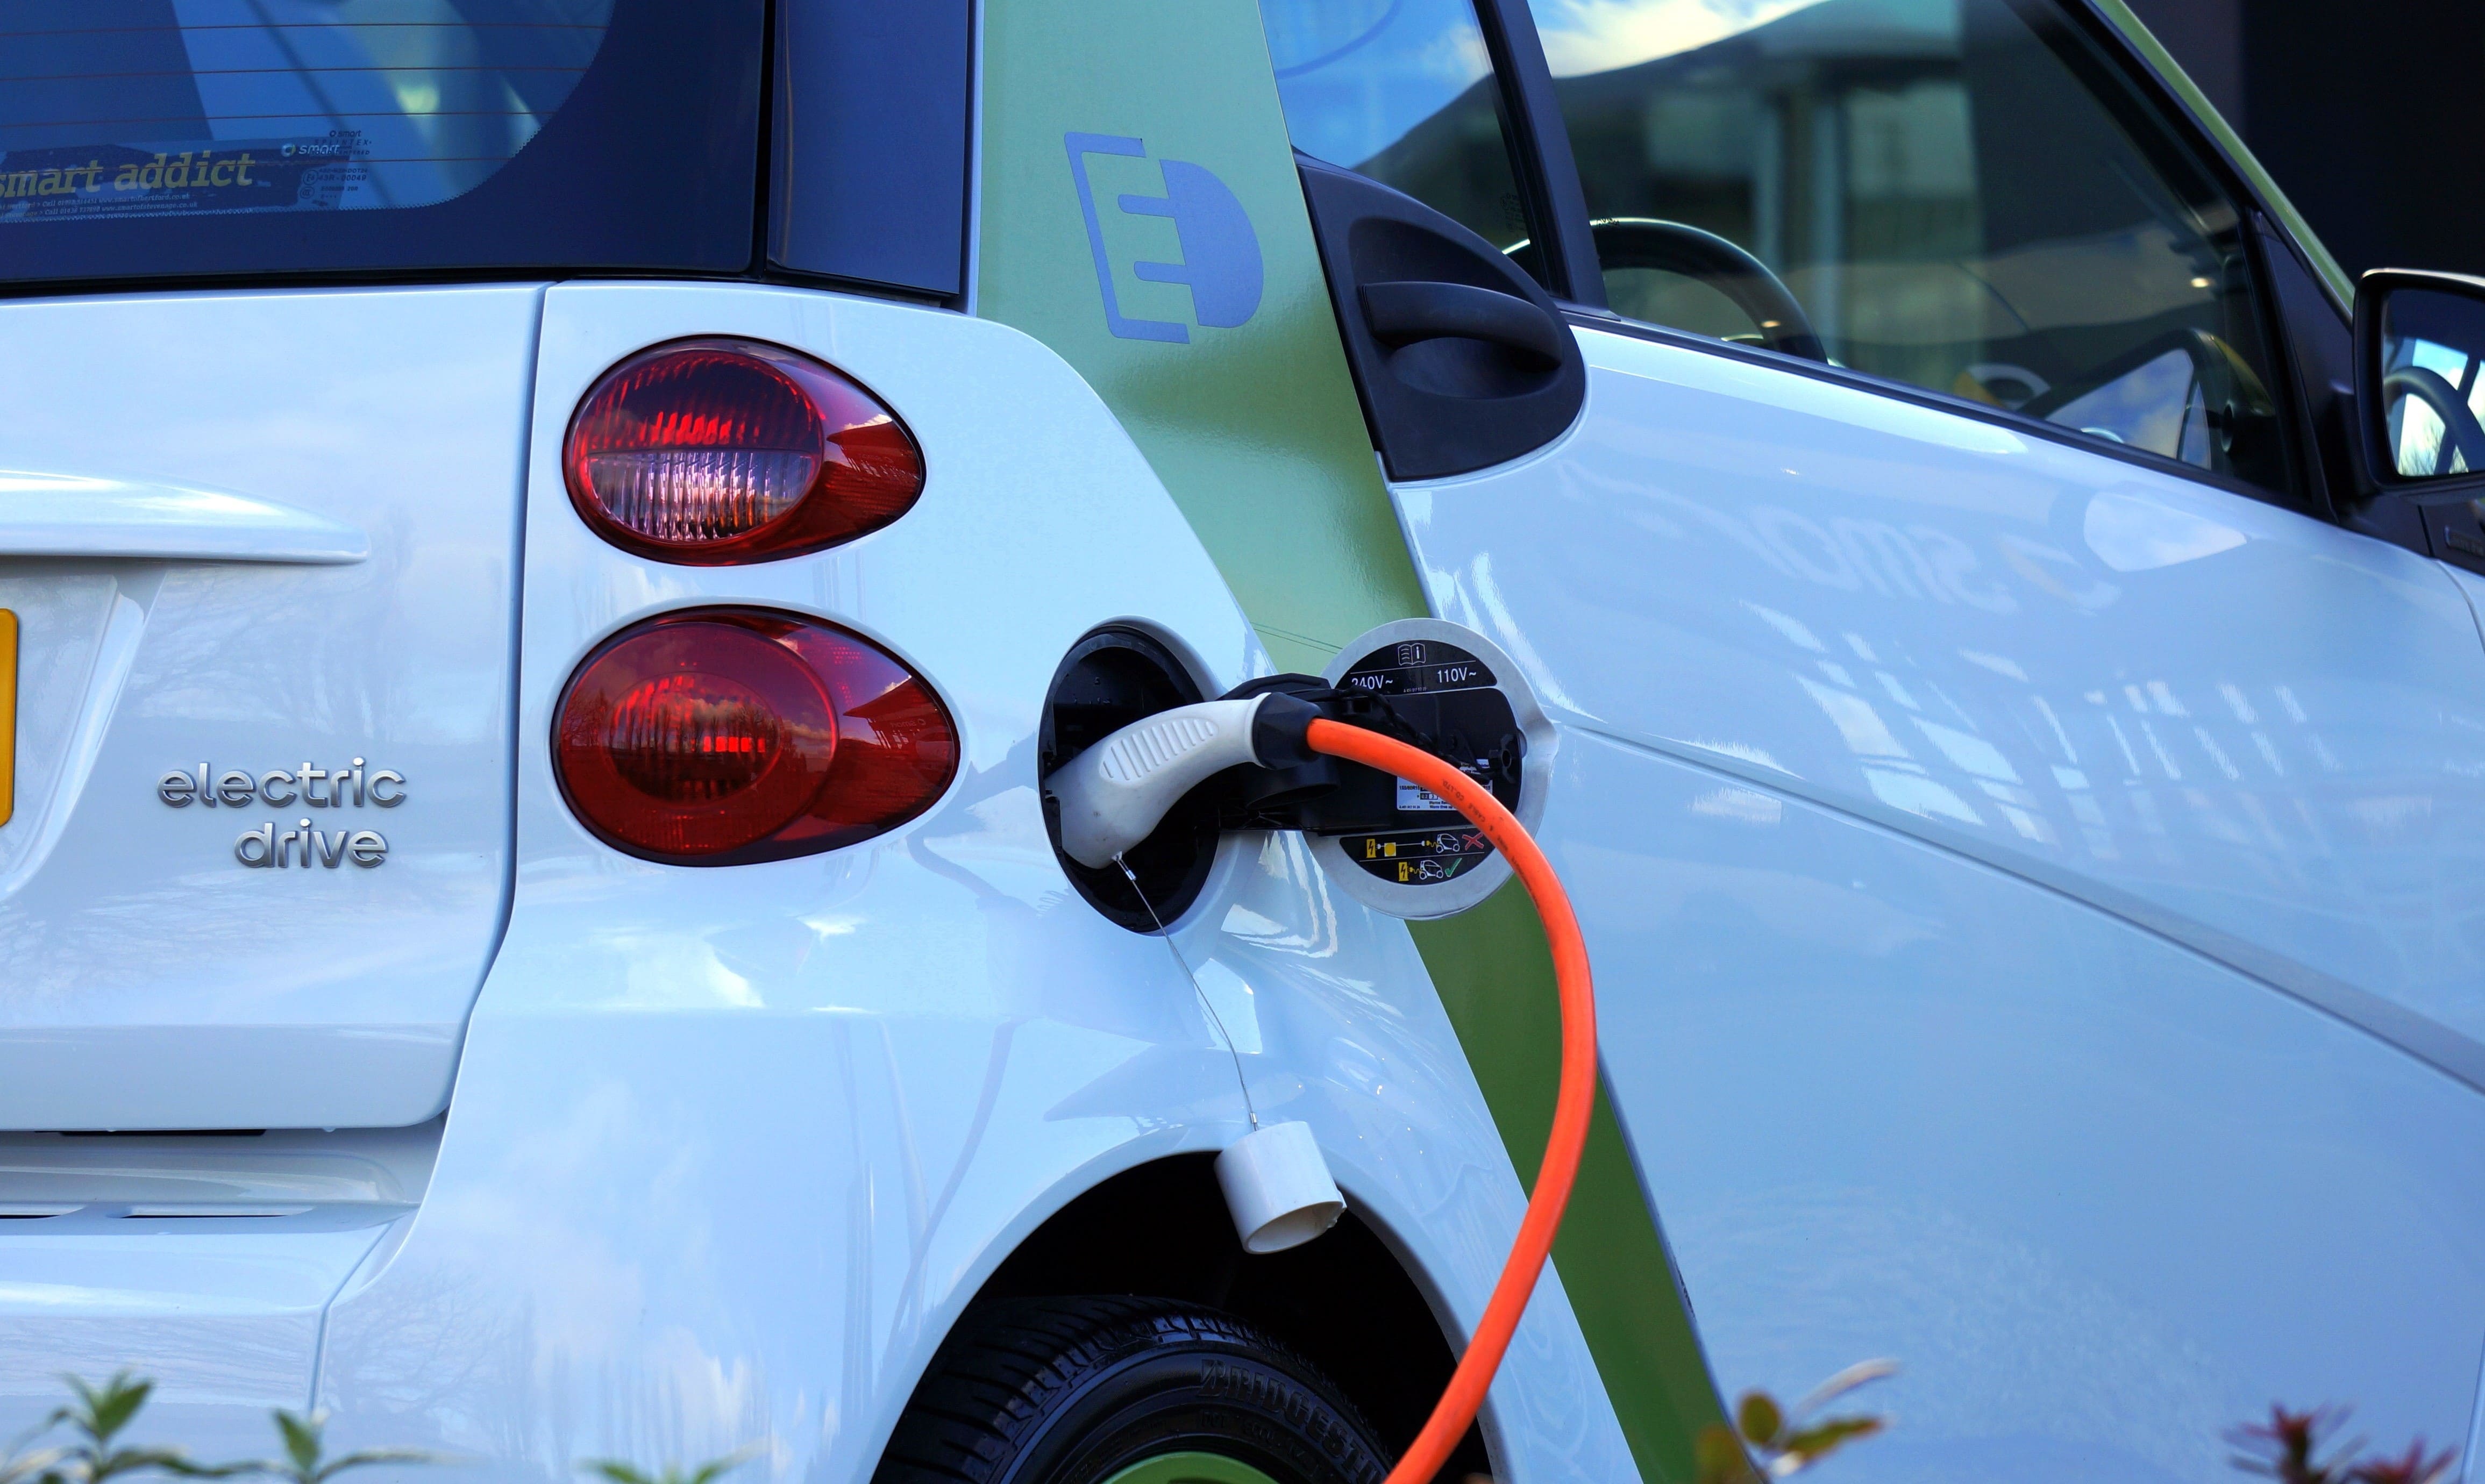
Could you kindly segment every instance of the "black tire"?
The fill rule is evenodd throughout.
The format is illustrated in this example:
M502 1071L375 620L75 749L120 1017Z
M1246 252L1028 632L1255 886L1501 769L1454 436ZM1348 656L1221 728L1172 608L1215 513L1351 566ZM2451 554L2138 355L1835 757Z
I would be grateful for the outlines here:
M1380 1484L1388 1465L1370 1428L1324 1375L1281 1344L1231 1315L1173 1301L1136 1298L1073 1297L1013 1300L971 1312L942 1347L901 1416L873 1484L1102 1484L1132 1465L1173 1452L1207 1452L1243 1463L1281 1484Z

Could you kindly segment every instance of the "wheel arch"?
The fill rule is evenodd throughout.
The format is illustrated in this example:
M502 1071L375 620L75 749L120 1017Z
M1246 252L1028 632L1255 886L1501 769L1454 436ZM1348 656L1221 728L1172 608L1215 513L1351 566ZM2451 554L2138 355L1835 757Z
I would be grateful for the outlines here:
M1105 1177L1067 1201L1020 1241L959 1309L959 1324L984 1304L1031 1297L1123 1295L1174 1299L1235 1314L1293 1347L1328 1376L1368 1420L1394 1456L1410 1443L1448 1382L1456 1361L1440 1297L1379 1216L1349 1191L1349 1211L1327 1234L1284 1253L1256 1255L1243 1253L1215 1177L1212 1152L1186 1152L1149 1160ZM1472 1428L1445 1471L1451 1476L1491 1472L1480 1430Z

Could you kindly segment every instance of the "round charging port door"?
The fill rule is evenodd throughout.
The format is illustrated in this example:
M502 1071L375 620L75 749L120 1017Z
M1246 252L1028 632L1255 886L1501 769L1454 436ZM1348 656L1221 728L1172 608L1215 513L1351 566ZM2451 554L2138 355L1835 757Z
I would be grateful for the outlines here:
M1050 688L1038 736L1038 775L1048 777L1065 762L1122 728L1155 714L1206 699L1189 663L1162 637L1128 624L1108 624L1087 634L1063 657ZM1062 850L1057 803L1047 794L1043 803L1048 832L1060 865L1079 893L1106 918L1130 931L1150 934L1181 918L1196 901L1209 877L1219 847L1215 807L1204 797L1189 799L1170 811L1155 832L1125 853L1128 877L1119 866L1086 867Z
M1542 820L1543 792L1557 742L1554 730L1510 656L1480 634L1448 621L1419 617L1381 625L1346 646L1323 677L1331 686L1377 695L1469 776L1487 785L1533 835ZM1365 815L1386 818L1387 825L1312 834L1314 855L1346 894L1377 910L1400 918L1424 919L1452 915L1480 904L1513 875L1508 862L1446 802L1405 780L1396 780L1387 807Z

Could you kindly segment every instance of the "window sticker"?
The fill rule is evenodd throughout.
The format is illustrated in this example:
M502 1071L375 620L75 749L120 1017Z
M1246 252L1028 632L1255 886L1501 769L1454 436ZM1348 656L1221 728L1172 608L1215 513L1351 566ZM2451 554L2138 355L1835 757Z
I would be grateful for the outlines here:
M232 142L210 148L144 145L14 150L0 156L0 219L57 219L103 216L141 216L339 207L350 190L367 182L369 143L359 131L339 130L317 138Z

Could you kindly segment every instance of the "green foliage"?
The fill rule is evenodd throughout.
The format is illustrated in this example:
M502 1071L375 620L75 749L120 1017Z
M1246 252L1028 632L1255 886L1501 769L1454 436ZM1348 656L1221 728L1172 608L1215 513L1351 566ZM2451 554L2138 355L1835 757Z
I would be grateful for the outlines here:
M245 1472L288 1480L292 1484L321 1484L345 1471L379 1464L422 1464L442 1461L435 1455L411 1449L371 1449L353 1452L335 1459L325 1458L323 1435L327 1414L317 1411L306 1417L279 1408L272 1416L287 1456L281 1460L256 1461L228 1467L227 1471Z
M373 1465L445 1463L439 1455L405 1449L370 1449L329 1458L324 1446L325 1413L301 1416L280 1409L272 1414L285 1457L210 1466L194 1463L178 1449L122 1446L118 1442L151 1395L152 1383L123 1371L97 1387L72 1375L64 1378L73 1396L33 1431L14 1440L0 1462L0 1484L106 1484L122 1476L150 1471L192 1479L256 1475L296 1484L327 1484L341 1473ZM1843 1369L1789 1408L1762 1390L1748 1390L1734 1407L1734 1427L1711 1423L1695 1441L1698 1484L1769 1484L1804 1470L1847 1444L1884 1430L1888 1418L1877 1415L1816 1416L1830 1402L1897 1371L1896 1363L1875 1360ZM2363 1458L2362 1439L2334 1446L2330 1439L2348 1413L2323 1407L2300 1414L2273 1404L2268 1420L2229 1431L2236 1468L2283 1484L2449 1484L2456 1451L2428 1452L2420 1437L2402 1454ZM687 1469L671 1463L653 1472L619 1460L591 1460L579 1465L608 1484L713 1484L761 1452L755 1445ZM64 1444L37 1449L29 1446L65 1425L72 1436Z
M66 1424L74 1436L69 1444L47 1451L38 1468L24 1454L0 1467L0 1474L32 1479L38 1484L100 1484L123 1474L150 1470L195 1477L213 1477L226 1471L192 1464L178 1449L116 1446L117 1439L135 1417L151 1393L152 1384L123 1371L96 1388L74 1376L63 1377L75 1398L48 1415L37 1437Z
M42 1424L32 1433L12 1441L7 1458L0 1458L0 1484L34 1484L62 1458L65 1450L57 1447L32 1451L25 1451L25 1444L48 1429L49 1424Z
M0 1461L0 1484L103 1484L122 1475L150 1471L189 1478L222 1478L236 1475L265 1475L300 1484L323 1484L344 1471L380 1463L425 1463L439 1461L434 1455L404 1449L365 1450L330 1460L323 1455L324 1413L306 1417L279 1409L271 1415L286 1455L283 1459L206 1465L195 1463L178 1449L116 1446L116 1440L132 1422L151 1395L152 1383L123 1371L98 1387L74 1376L64 1377L75 1399L54 1411L34 1432L14 1442L9 1458ZM28 1452L25 1445L66 1424L74 1436L69 1444Z
M1859 1415L1813 1419L1820 1409L1841 1396L1898 1369L1893 1361L1873 1361L1846 1367L1789 1409L1765 1391L1755 1390L1743 1394L1734 1411L1735 1428L1711 1423L1697 1440L1696 1463L1699 1484L1746 1484L1786 1477L1807 1468L1849 1442L1882 1431L1888 1419L1880 1416Z
M688 1471L673 1464L668 1464L658 1472L652 1473L627 1463L612 1460L590 1460L578 1466L599 1475L610 1484L709 1484L756 1456L762 1450L754 1445L704 1463Z
M194 1463L178 1449L118 1446L117 1441L151 1396L153 1383L123 1371L98 1387L74 1376L63 1377L74 1399L54 1411L36 1429L13 1441L0 1461L0 1484L106 1484L123 1475L150 1471L189 1478L257 1476L298 1484L326 1484L345 1471L382 1464L424 1465L451 1461L440 1455L413 1449L368 1449L329 1458L324 1444L325 1412L303 1416L278 1408L271 1414L284 1457L209 1466ZM755 1445L686 1470L670 1463L653 1474L624 1461L599 1460L580 1465L611 1484L712 1484L762 1451ZM31 1445L66 1424L73 1436L68 1444L36 1449Z
M1784 1417L1778 1403L1766 1392L1755 1390L1744 1394L1737 1409L1737 1425L1743 1437L1756 1444L1763 1444L1778 1437L1784 1429Z

